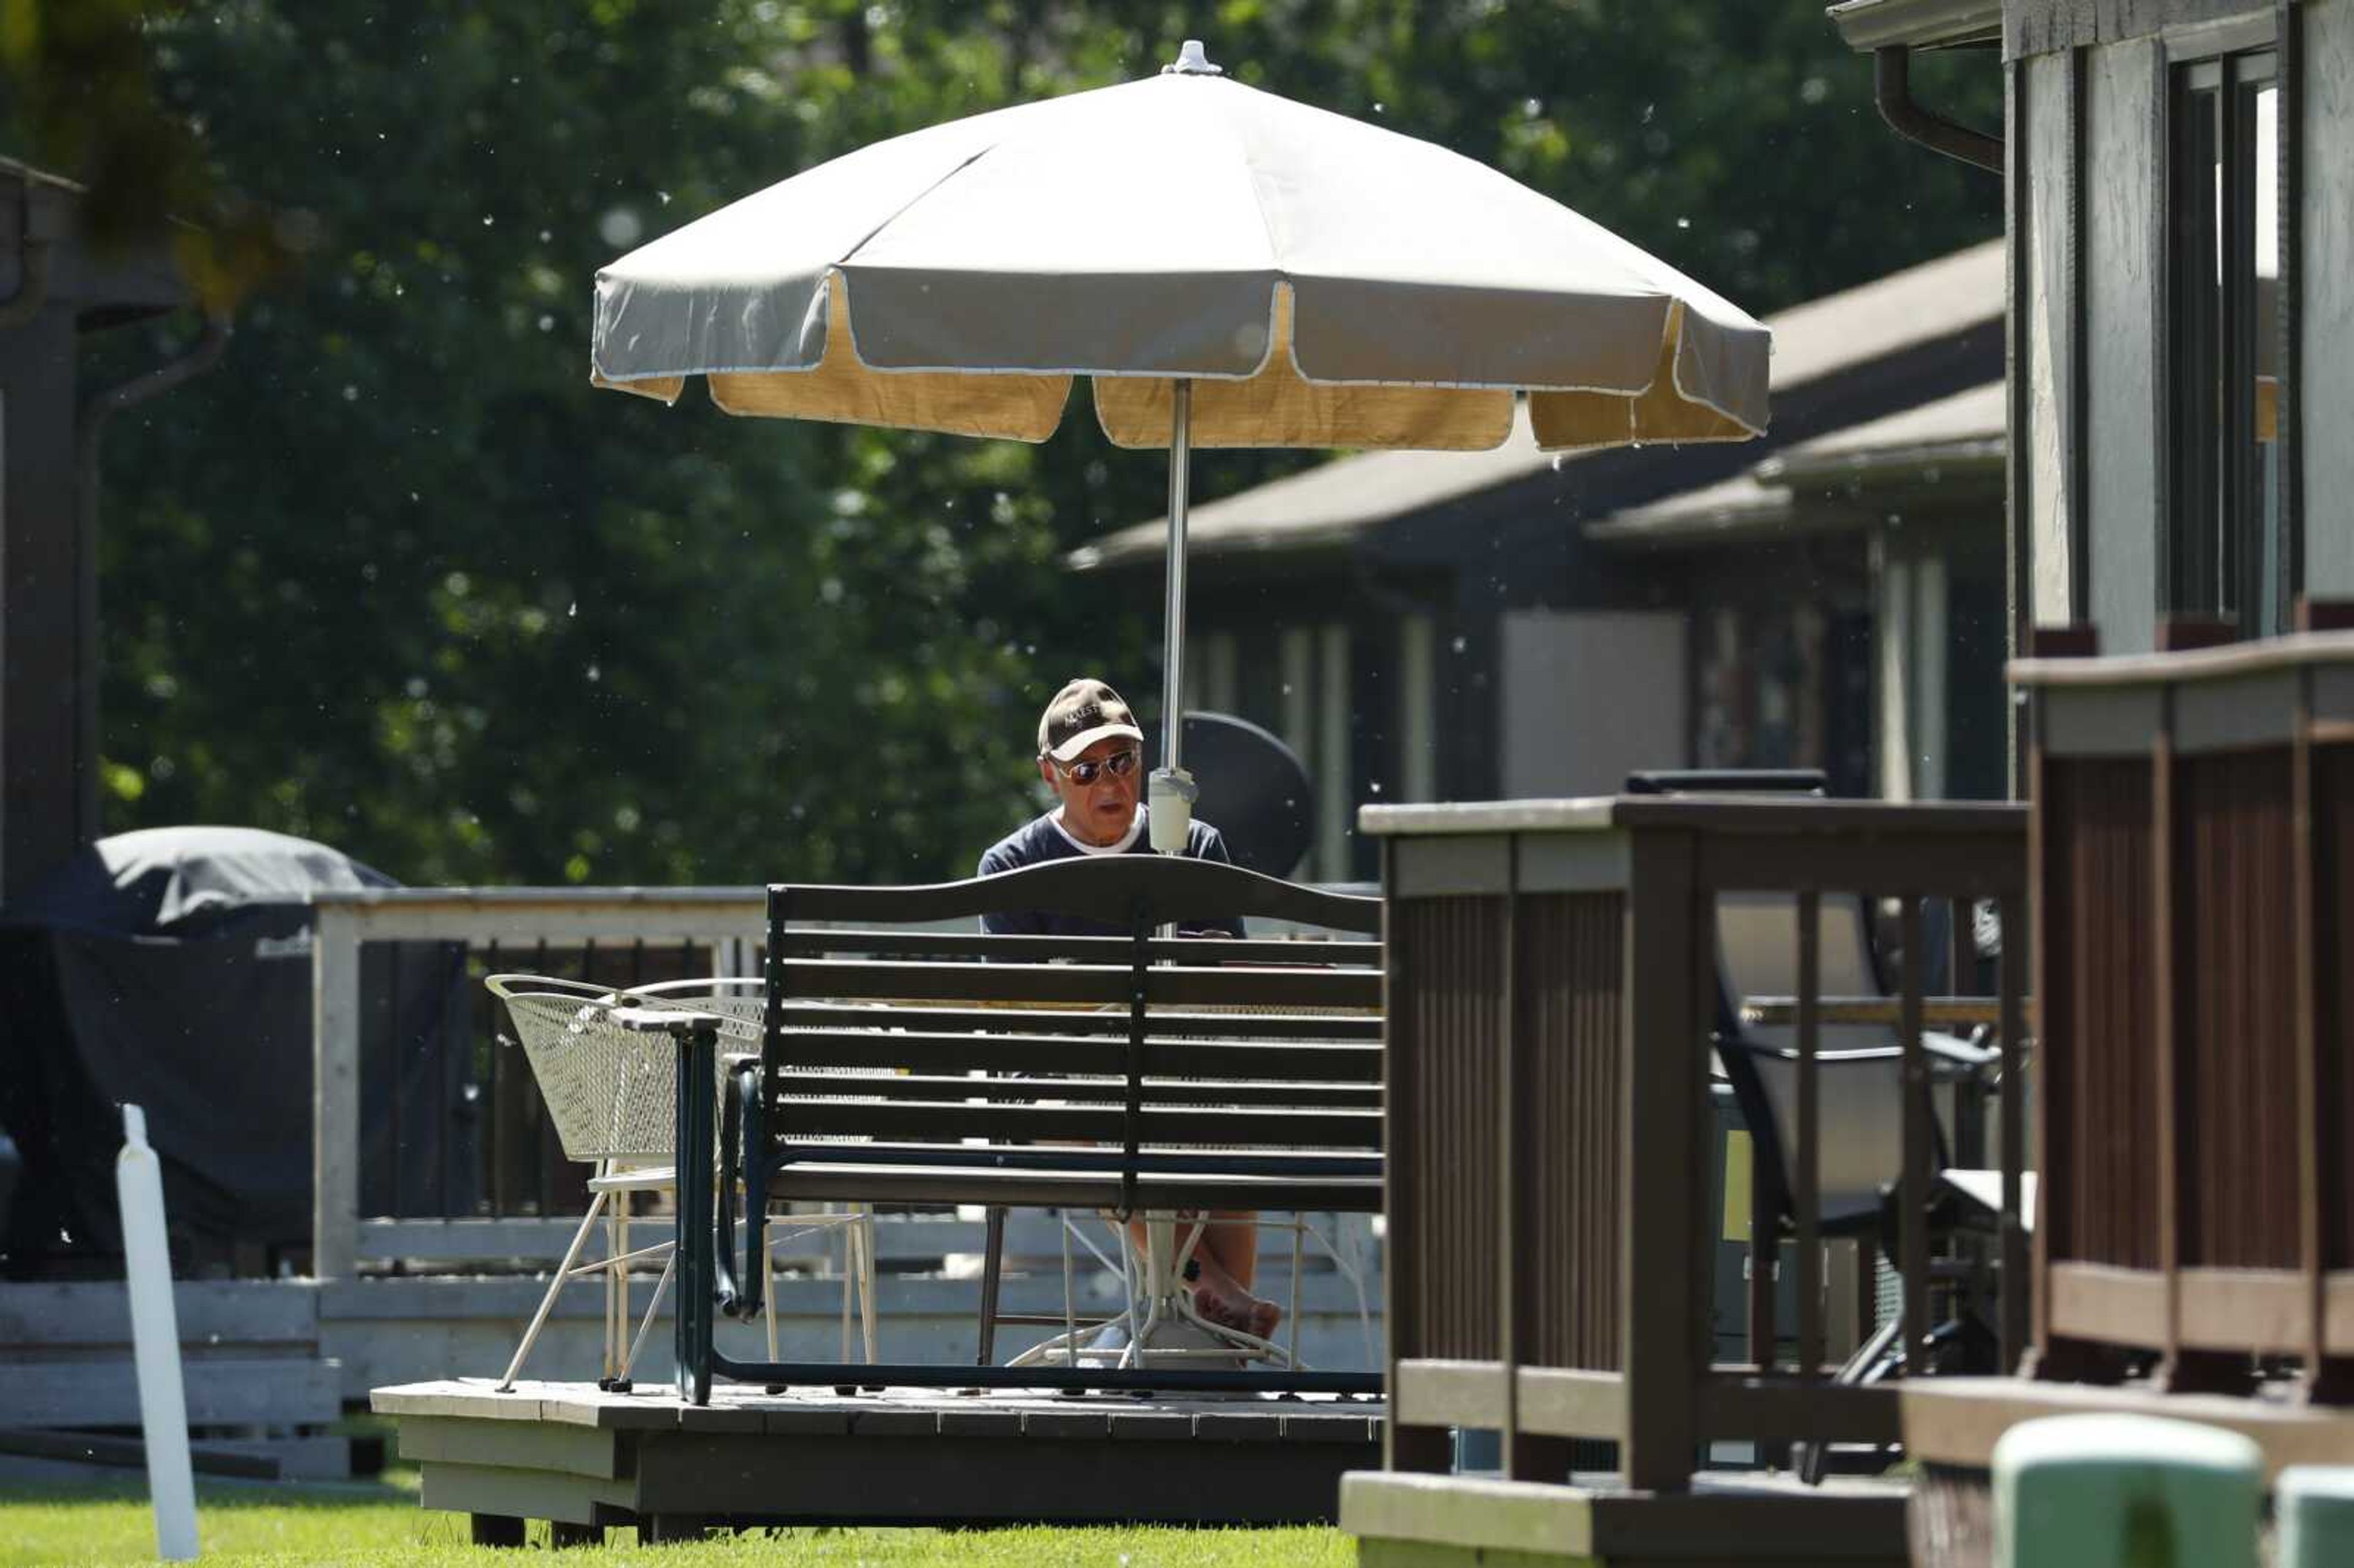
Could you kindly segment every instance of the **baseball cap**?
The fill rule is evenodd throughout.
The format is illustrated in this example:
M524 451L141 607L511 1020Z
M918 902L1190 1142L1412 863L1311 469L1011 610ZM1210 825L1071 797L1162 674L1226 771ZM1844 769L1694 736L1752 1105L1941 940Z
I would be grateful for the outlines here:
M1038 733L1039 754L1067 763L1099 740L1116 736L1141 743L1144 738L1129 706L1109 685L1099 680L1080 677L1066 683L1049 703L1041 718Z

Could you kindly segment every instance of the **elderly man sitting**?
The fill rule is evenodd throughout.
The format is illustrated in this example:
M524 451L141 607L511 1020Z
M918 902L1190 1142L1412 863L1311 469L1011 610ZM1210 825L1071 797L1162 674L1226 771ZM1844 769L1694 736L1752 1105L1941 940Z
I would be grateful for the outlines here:
M977 874L990 875L1054 860L1099 854L1151 853L1146 806L1140 799L1143 735L1127 704L1102 680L1080 677L1066 683L1046 706L1037 727L1038 775L1057 798L1057 805L994 844L981 857ZM1266 1338L1281 1320L1281 1308L1254 1295L1257 1248L1256 1214L1238 1211L1214 1211L1187 1266L1196 1309L1212 1322ZM1119 927L1047 912L1018 911L985 917L983 928L991 934L1125 935ZM1197 818L1191 822L1184 853L1190 857L1231 863L1225 842L1215 827ZM1245 936L1242 920L1229 917L1186 927L1182 935ZM1129 1224L1138 1245L1144 1245L1143 1222Z

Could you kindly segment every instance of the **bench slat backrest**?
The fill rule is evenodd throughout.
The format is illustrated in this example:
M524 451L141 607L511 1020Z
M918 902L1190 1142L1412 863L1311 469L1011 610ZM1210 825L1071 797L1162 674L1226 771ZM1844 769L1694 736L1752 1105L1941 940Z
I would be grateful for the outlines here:
M780 951L787 958L829 957L848 954L909 957L969 955L976 949L973 934L924 930L902 931L842 928L787 931ZM1133 938L1119 937L1003 935L989 937L985 949L997 960L1083 961L1124 966L1133 960ZM1205 938L1154 938L1148 944L1150 962L1205 963L1279 961L1298 956L1298 949L1277 941ZM1378 941L1320 940L1315 954L1324 963L1379 964L1382 950Z
M1125 1005L1133 1001L1139 975L1132 965L970 962L949 959L780 959L775 967L784 996L822 994L832 1000L919 1001L980 1000L1002 1002ZM1283 968L1262 959L1263 968L1149 967L1141 972L1147 1005L1374 1009L1380 1005L1379 972L1297 967L1300 943L1286 943ZM988 938L975 938L970 950L988 953Z
M995 1035L1014 1022L1020 1029L1058 1036L1128 1036L1131 1027L1125 1012L1055 1010L1043 1006L1023 1009L1018 1020L1009 1021L1002 1009L902 1006L894 1008L892 1027L961 1033L984 1032ZM1253 1036L1272 1039L1356 1041L1378 1045L1383 1034L1378 1015L1285 1014L1257 1016L1252 1024ZM864 1030L875 1025L872 1004L846 1005L788 998L790 1025L797 1029L834 1028ZM1153 1010L1150 1022L1155 1036L1202 1038L1229 1037L1235 1028L1232 1013Z
M1124 1058L1106 1055L1127 1044L1100 1033L1067 1036L989 1032L986 1022L967 1033L929 1033L881 1025L862 1030L822 1029L790 1033L787 1048L798 1075L805 1075L816 1065L841 1068L928 1074L985 1073L1003 1076L1084 1075L1127 1069ZM1382 1075L1379 1045L1345 1043L1306 1043L1257 1034L1267 1018L1247 1019L1249 1038L1201 1041L1146 1037L1141 1069L1148 1077L1251 1079L1378 1086ZM1011 1021L1018 1029L1033 1027L1029 1014ZM1237 1032L1238 1021L1228 1018L1224 1026L1230 1035ZM786 1008L789 1030L801 1010Z
M1060 862L961 883L904 889L772 885L762 1054L771 1147L875 1141L899 1150L1081 1143L1161 1153L1304 1150L1370 1153L1381 1147L1381 955L1378 901L1305 888L1223 864L1149 854ZM938 929L941 924L1028 909L1048 911L1127 930L1126 936L996 936ZM1320 938L1169 938L1163 928L1233 916L1319 927Z

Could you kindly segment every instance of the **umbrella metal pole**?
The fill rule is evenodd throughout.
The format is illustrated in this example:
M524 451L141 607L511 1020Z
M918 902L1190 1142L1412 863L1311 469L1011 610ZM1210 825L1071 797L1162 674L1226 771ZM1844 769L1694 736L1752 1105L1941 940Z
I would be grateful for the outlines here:
M1179 854L1186 852L1194 788L1182 763L1184 609L1191 400L1191 379L1173 379L1171 453L1161 763L1148 783L1151 848L1161 853Z
M1177 378L1172 385L1172 410L1168 510L1168 524L1161 766L1171 771L1182 768L1181 745L1187 512L1188 508L1191 378Z

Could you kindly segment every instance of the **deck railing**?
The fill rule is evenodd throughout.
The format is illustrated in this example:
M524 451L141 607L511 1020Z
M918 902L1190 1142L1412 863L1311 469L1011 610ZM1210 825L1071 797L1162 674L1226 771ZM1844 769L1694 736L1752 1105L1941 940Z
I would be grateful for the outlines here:
M2110 658L2046 658L2013 665L2012 680L2032 694L2035 896L2039 899L2047 1133L2039 1154L2047 1222L2037 1237L2036 1372L2062 1380L2106 1381L2147 1369L2163 1390L2242 1392L2285 1357L2310 1399L2354 1400L2354 970L2347 922L2354 906L2354 634L2336 631L2197 651Z
M361 950L366 943L456 941L479 953L498 954L517 969L585 966L600 983L622 984L698 974L754 972L756 945L765 930L765 895L762 888L403 888L316 895L313 948L314 1123L313 1273L322 1278L349 1277L362 1262L360 1031L362 1008ZM528 1205L537 1218L581 1206L547 1194L545 1172L557 1162L551 1141L535 1137L520 1157L535 1177L541 1201ZM501 1064L493 1048L489 1075L494 1092L504 1079L508 1092L489 1095L494 1127L504 1100L537 1104L521 1063ZM401 1246L432 1245L451 1255L451 1241L424 1242L423 1227L472 1223L445 1215L402 1216ZM491 1149L492 1192L514 1151ZM496 1245L514 1245L514 1224L494 1225ZM601 944L608 964L600 969L593 958ZM662 960L652 969L643 961L650 951Z
M1928 1361L1928 1215L1936 1139L1924 1028L1931 962L1924 901L1990 905L2004 935L1995 989L2001 1041L2018 1053L2022 1029L2027 821L2020 807L1682 797L1366 809L1360 821L1384 841L1388 974L1390 1467L1446 1470L1449 1426L1500 1431L1508 1477L1564 1481L1575 1439L1613 1439L1628 1486L1682 1489L1709 1441L1893 1441L1899 1421L1888 1387L1834 1386L1826 1354L1819 1197L1821 906L1828 897L1862 894L1893 906L1901 966L1895 1012L1903 1051L1903 1169L1898 1229L1910 1365ZM1793 896L1798 1106L1793 1151L1797 1327L1789 1363L1775 1349L1769 1266L1751 1294L1753 1352L1747 1364L1715 1364L1710 1330L1709 1050L1718 998L1717 897L1751 892ZM2020 1073L2001 1074L2000 1243L2004 1341L2021 1342L2026 1242L2020 1204L2026 1110Z

